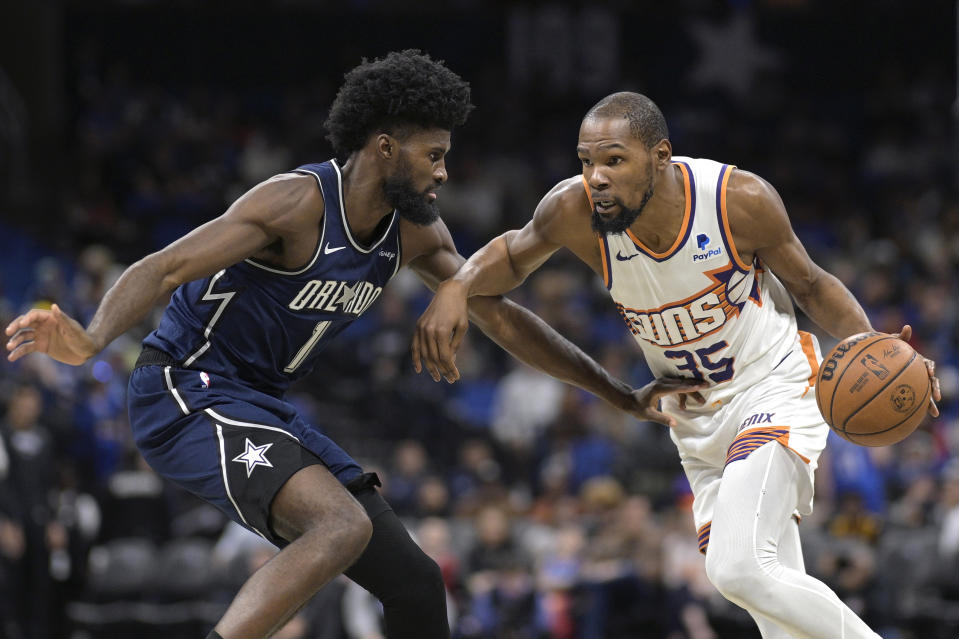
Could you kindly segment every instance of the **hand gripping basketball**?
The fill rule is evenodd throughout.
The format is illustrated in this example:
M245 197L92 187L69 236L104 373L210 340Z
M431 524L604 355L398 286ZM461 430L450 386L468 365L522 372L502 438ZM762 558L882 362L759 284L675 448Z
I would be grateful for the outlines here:
M867 446L884 446L901 441L921 424L927 413L939 416L935 401L940 399L939 384L934 375L934 363L922 357L906 342L911 336L911 328L907 324L899 334L868 332L851 336L840 342L824 359L817 378L816 397L819 408L825 420L837 434L854 443Z

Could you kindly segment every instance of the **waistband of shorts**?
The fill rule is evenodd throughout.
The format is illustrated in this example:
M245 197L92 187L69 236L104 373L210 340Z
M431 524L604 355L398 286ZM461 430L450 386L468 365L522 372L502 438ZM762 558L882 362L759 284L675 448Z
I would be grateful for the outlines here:
M156 365L165 366L179 366L179 363L171 356L167 353L163 351L150 346L144 346L135 363L134 369L144 366Z

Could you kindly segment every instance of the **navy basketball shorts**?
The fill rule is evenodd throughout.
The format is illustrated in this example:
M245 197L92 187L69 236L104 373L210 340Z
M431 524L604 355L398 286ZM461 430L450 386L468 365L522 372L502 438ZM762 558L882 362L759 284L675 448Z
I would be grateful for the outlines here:
M216 506L233 520L279 546L288 543L274 534L268 523L271 503L283 484L301 468L315 464L324 464L340 482L346 485L361 477L362 469L346 452L303 420L289 403L226 378L200 371L161 365L148 365L135 368L129 382L128 401L131 426L135 443L148 464L159 474Z

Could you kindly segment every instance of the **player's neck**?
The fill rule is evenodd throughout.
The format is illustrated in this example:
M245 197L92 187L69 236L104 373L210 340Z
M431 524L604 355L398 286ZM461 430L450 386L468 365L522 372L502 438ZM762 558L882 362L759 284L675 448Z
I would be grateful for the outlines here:
M656 183L652 196L639 216L630 227L630 231L652 250L664 251L675 242L682 227L686 206L685 182L680 169L675 165L670 165Z
M350 232L357 241L366 243L372 240L376 230L383 218L391 213L393 209L387 201L383 189L383 177L377 167L360 153L354 153L342 167L344 207Z

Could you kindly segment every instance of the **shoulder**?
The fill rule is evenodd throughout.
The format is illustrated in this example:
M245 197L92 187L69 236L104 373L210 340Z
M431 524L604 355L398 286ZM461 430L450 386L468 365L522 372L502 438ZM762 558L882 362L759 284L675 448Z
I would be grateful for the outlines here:
M572 213L579 213L588 216L590 209L589 201L582 177L577 175L561 181L554 186L543 198L537 208L537 212L546 215L562 215Z
M741 249L745 249L747 245L754 247L763 246L771 237L790 231L788 216L782 200L775 188L763 178L753 173L734 168L728 181L726 193L726 211L731 231Z
M558 244L568 245L581 238L585 230L591 236L590 217L592 208L581 176L577 176L560 181L544 196L535 210L532 223L539 233Z
M285 220L301 219L311 222L321 218L324 211L324 200L321 192L312 176L296 173L283 173L274 176L256 185L236 200L231 208L246 215L267 220Z
M291 239L313 233L322 219L325 211L325 204L323 196L313 176L296 173L282 173L274 176L255 186L235 202L232 208L241 215L272 230L277 236Z
M443 249L455 251L454 243L448 228L443 220L439 219L427 226L418 225L400 217L399 224L399 231L404 265L421 256L432 254Z
M307 174L292 172L276 174L256 187L270 190L275 198L282 201L291 207L301 206L320 207L321 213L324 207L324 199L315 177Z

